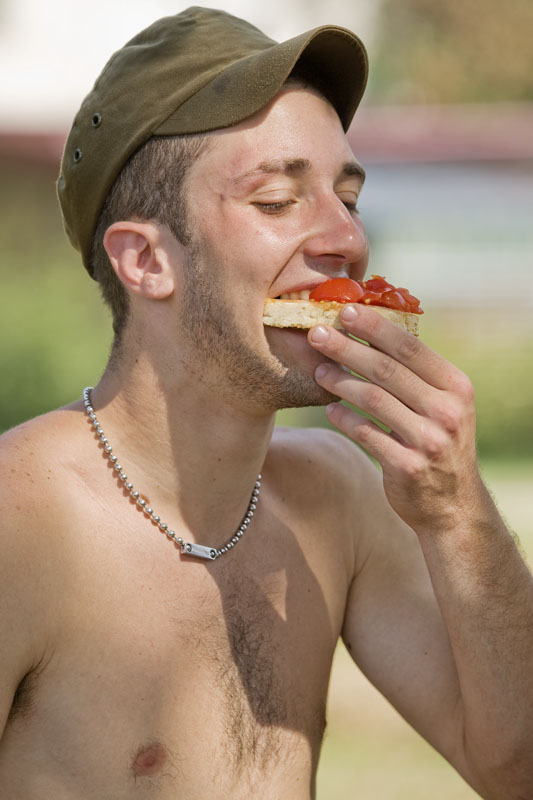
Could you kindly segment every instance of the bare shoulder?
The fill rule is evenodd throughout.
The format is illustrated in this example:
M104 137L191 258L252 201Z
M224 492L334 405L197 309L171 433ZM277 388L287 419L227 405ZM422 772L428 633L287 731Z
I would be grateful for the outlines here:
M71 479L69 467L76 453L81 450L79 440L83 432L80 412L72 407L51 412L24 423L4 433L0 438L0 534L5 565L8 552L14 558L22 558L31 563L38 562L42 554L50 551L61 530L60 522L62 514L68 511Z
M43 492L51 490L49 484L60 471L65 457L75 446L74 438L79 426L79 413L74 406L56 410L30 420L0 435L0 503L14 510L13 501L18 498L23 499L28 511L33 501L42 502Z
M52 635L53 621L59 607L60 599L56 590L58 574L57 543L60 531L57 521L57 502L64 484L60 462L55 456L69 428L65 413L58 411L30 421L8 431L0 437L0 544L2 555L0 562L0 687L0 737L8 718L15 693L25 676L36 671L46 659Z
M323 466L329 469L342 471L348 467L365 468L368 459L361 450L342 434L327 428L303 428L275 427L272 439L272 450L275 455L293 464L298 461L301 466L308 464L316 467Z
M280 492L290 493L297 498L300 505L309 509L309 515L323 521L333 519L337 528L342 531L348 545L352 548L354 576L369 562L370 555L389 549L398 532L398 528L405 528L389 504L384 491L382 473L366 453L342 434L326 429L298 429L278 428L275 433L272 444L272 463L276 465Z
M342 495L346 498L346 491L355 500L358 495L364 492L369 482L374 483L378 473L371 461L357 446L343 435L329 429L321 428L284 428L280 427L275 429L269 458L274 462L285 483L303 484L316 495L317 488L322 501L326 496L332 500Z

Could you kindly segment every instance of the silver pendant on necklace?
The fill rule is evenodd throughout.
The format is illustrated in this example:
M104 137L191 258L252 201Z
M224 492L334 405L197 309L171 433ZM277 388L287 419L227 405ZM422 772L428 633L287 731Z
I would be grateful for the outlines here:
M191 557L196 557L208 560L214 560L216 557L216 549L206 546L189 542L183 542L181 549L182 554Z
M113 451L95 414L91 402L91 392L93 387L86 387L83 392L83 401L86 412L98 437L103 445L106 455L124 486L139 507L143 510L168 538L180 546L181 555L208 560L214 560L228 552L237 544L249 525L255 513L259 496L262 476L259 474L253 489L246 513L239 527L231 539L219 549L212 547L185 541L172 530L152 509L128 480L127 476Z

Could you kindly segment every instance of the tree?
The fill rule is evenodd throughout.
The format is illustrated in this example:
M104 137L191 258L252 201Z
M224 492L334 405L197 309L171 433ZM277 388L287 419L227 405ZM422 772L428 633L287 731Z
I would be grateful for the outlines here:
M370 103L435 103L533 101L533 0L404 0L383 0L368 97Z

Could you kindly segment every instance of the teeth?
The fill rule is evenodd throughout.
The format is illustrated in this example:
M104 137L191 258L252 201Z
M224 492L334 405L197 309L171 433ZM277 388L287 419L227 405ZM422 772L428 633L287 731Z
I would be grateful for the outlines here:
M287 299L296 300L308 300L310 293L311 289L307 289L296 292L284 293L280 295L280 299L287 300Z

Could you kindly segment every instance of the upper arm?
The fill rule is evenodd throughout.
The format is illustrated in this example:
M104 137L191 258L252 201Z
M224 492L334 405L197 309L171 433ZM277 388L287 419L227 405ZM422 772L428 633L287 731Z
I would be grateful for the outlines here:
M22 458L18 448L13 447L12 436L0 438L0 677L0 739L4 731L17 687L23 678L38 665L43 653L44 631L43 619L45 611L41 552L42 544L36 534L38 529L35 523L36 503L31 492L29 468L20 468L20 462L28 463L28 459Z
M343 435L332 431L306 429L303 439L306 447L321 456L312 463L318 510L309 498L315 516L327 507L327 525L337 531L339 546L346 572L346 589L342 637L354 661L371 682L415 729L447 759L471 784L475 784L464 757L462 733L462 709L459 682L449 639L417 536L392 509L384 493L382 474L357 446ZM303 469L294 467L292 473L301 486ZM290 433L290 450L301 452Z
M460 689L450 641L435 596L426 564L416 535L395 513L389 505L383 490L381 473L368 461L364 482L364 504L360 504L360 513L354 534L356 542L355 570L348 596L342 635L345 643L353 659L368 678L410 724L466 777L468 772L462 753Z

